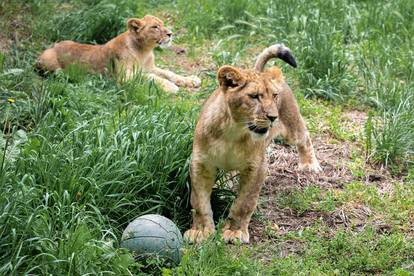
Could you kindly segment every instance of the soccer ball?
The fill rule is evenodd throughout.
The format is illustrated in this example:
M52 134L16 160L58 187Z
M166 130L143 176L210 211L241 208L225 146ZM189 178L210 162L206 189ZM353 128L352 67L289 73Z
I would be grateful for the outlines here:
M140 257L147 257L151 255L157 255L165 259L170 260L177 264L180 262L181 256L181 249L183 245L183 238L177 226L169 219L160 215L151 214L147 215L141 216L132 221L123 232L121 243L121 247L127 248L132 251Z

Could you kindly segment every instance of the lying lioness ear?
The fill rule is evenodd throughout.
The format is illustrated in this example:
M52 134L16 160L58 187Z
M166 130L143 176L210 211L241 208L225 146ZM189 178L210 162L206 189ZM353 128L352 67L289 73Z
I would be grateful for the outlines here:
M231 66L226 65L221 67L218 71L217 76L220 85L225 91L229 88L241 87L245 85L246 81L245 78L240 70L236 68Z
M142 27L144 26L144 22L140 19L136 18L132 18L127 21L127 26L128 30L135 32L139 32Z

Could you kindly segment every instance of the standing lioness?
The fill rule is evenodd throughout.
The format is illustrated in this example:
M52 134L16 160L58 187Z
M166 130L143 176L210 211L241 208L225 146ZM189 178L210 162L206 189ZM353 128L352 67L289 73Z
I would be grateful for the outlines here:
M240 172L240 180L239 195L231 207L228 220L223 229L223 237L225 241L230 242L237 240L245 243L249 243L249 236L248 227L252 213L255 209L262 184L265 179L267 169L266 148L276 135L280 134L289 142L297 145L299 156L299 168L319 173L321 169L315 155L309 135L293 94L286 83L279 68L275 67L263 72L264 66L269 59L279 57L296 68L296 63L288 48L282 45L276 44L263 51L256 63L255 70L244 70L229 66L224 66L220 68L217 75L219 83L219 87L208 99L203 108L195 130L193 146L191 169L191 204L193 208L193 224L191 229L185 232L184 237L191 242L199 242L209 236L215 229L210 201L210 197L215 180L217 169L236 170Z
M66 67L72 64L78 64L85 67L92 72L103 73L109 69L114 70L116 75L121 79L126 80L131 78L134 74L140 70L145 73L149 78L153 79L167 91L172 92L178 91L178 86L191 87L199 87L201 83L200 79L196 76L184 77L167 70L160 69L155 66L153 50L156 46L163 46L171 44L172 32L164 26L161 20L153 16L148 15L141 19L133 18L128 20L127 25L127 31L109 41L103 45L94 45L82 44L71 41L64 41L57 43L51 48L44 51L39 57L36 65L38 69L49 71L55 71Z

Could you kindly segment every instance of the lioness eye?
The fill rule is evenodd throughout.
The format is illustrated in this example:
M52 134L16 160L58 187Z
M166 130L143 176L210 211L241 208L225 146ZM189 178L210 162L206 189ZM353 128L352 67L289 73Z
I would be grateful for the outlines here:
M258 99L259 97L259 95L257 94L249 94L250 98L254 99Z
M158 26L152 26L153 29L158 29L160 27Z
M278 96L278 94L273 94L273 98L276 99Z

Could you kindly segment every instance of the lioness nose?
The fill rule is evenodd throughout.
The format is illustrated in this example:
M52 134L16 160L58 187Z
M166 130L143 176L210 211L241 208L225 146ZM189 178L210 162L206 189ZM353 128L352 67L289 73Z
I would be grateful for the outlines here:
M272 122L274 122L277 118L277 116L267 115L267 118Z
M167 36L171 37L173 33L170 31L167 33Z

